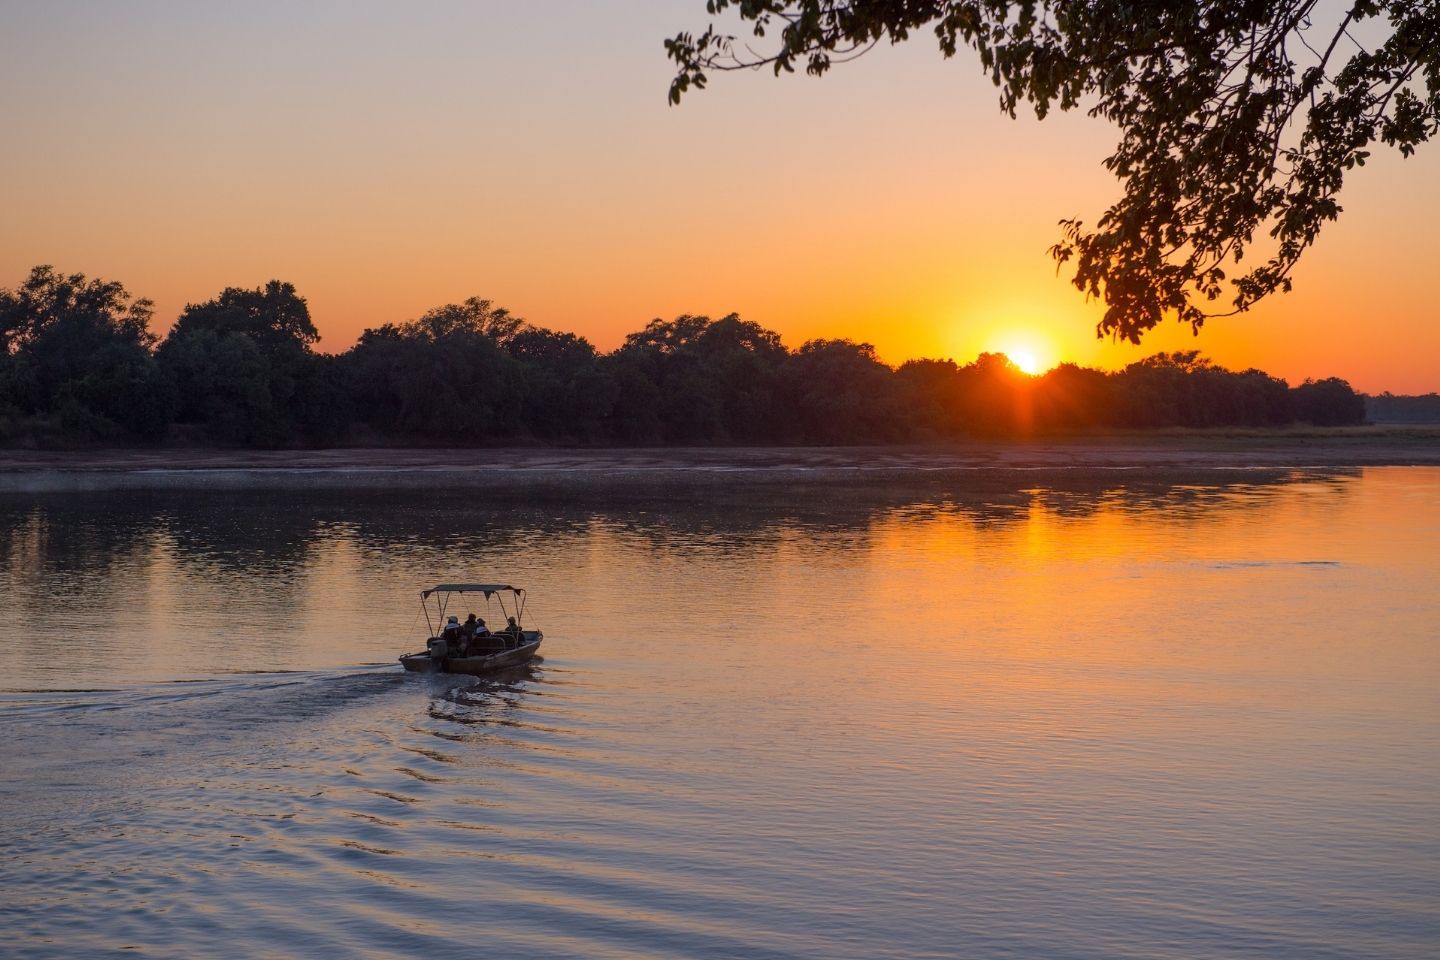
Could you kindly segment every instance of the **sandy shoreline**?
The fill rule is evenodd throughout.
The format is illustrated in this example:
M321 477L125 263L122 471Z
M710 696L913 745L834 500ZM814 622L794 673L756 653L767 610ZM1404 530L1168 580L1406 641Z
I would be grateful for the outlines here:
M226 489L315 487L494 487L667 481L722 482L739 480L814 481L962 473L1133 471L1164 473L1213 470L1329 468L1393 465L1440 465L1440 429L1391 430L1369 430L1274 434L1199 434L895 447L512 449L338 449L311 451L254 451L175 449L83 451L0 451L0 492L121 489Z

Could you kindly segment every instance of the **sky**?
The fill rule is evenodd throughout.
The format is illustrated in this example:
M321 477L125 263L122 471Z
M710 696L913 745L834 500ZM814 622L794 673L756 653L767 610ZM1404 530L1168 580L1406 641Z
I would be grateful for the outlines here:
M815 336L867 340L891 364L922 355L968 362L983 350L1030 352L1043 366L1066 360L1113 369L1160 350L1195 349L1231 368L1259 367L1291 381L1340 375L1365 392L1440 390L1440 268L1440 144L1425 145L1408 161L1381 148L1340 194L1344 212L1295 271L1296 290L1201 330L1167 322L1137 347L1095 338L1101 305L1087 302L1047 256L1062 217L1094 221L1120 190L1100 164L1116 142L1115 129L1077 113L1009 120L973 54L945 61L924 35L838 68L825 77L726 74L671 108L663 38L705 24L703 0L375 3L371 1L220 4L5 0L0 65L0 287L17 285L35 263L114 280L155 301L158 333L189 303L276 278L293 282L307 298L325 350L346 350L363 329L479 295L539 325L581 333L605 351L653 318L737 312L779 332L792 348Z

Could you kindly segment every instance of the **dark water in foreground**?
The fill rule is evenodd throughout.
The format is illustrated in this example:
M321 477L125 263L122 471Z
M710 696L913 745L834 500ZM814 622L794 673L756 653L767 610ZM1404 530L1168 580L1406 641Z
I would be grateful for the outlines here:
M1327 474L1236 473L1155 483L1124 473L1097 485L1039 473L1023 485L937 480L906 486L599 491L563 504L484 494L98 494L0 499L0 956L79 956L1049 958L1430 958L1440 944L1440 468ZM531 588L533 622L547 632L543 664L490 682L403 675L392 658L422 644L413 595L434 580L496 577Z

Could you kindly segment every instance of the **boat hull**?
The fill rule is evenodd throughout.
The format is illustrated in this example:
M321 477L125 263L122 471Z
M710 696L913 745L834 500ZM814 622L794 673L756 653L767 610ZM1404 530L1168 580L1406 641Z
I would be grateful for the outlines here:
M428 673L438 672L479 676L488 674L527 662L534 657L544 638L537 631L531 640L529 633L524 644L513 649L479 656L461 657L446 657L440 660L433 659L427 652L403 655L399 659L406 671Z

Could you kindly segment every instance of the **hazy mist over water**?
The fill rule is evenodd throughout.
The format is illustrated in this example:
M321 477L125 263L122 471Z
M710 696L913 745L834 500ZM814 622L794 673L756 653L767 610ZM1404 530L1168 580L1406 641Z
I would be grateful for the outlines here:
M0 955L21 957L140 956L1023 958L1431 958L1440 925L1440 468L1384 468L1336 472L1236 471L1150 480L1125 470L1100 480L1036 471L1031 479L935 478L905 483L630 487L538 496L490 491L123 492L0 497ZM546 631L542 663L492 680L403 675L394 657L425 645L416 593L437 581L495 579L530 589L528 623Z

